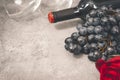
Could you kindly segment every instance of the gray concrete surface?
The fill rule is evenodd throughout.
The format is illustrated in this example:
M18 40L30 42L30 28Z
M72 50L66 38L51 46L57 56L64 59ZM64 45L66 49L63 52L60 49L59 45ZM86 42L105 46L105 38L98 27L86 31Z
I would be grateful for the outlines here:
M0 8L0 80L99 80L99 74L95 67L95 64L89 61L86 55L83 55L76 57L71 54L64 49L64 39L69 36L70 36L71 33L76 31L75 27L79 21L79 19L74 20L61 23L54 24L50 24L47 19L48 18L41 16L43 15L39 15L39 17L29 21L16 21L7 17L3 9L4 8Z

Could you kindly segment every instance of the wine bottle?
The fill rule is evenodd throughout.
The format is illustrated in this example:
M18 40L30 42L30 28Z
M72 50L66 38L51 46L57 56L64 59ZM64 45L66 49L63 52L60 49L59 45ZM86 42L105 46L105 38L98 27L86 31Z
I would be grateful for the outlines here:
M67 20L77 18L85 19L83 18L87 15L86 14L90 12L91 10L96 9L102 6L111 6L113 9L120 8L120 0L81 0L77 6L72 8L61 10L59 11L51 12L48 14L48 18L50 23L54 23Z

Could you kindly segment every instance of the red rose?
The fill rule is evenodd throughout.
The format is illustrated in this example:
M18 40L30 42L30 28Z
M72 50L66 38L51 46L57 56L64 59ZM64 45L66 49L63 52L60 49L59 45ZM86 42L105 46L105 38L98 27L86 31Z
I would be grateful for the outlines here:
M100 59L96 62L96 66L100 73L100 80L120 80L120 56L115 56L117 57L114 57L108 60L109 61L105 61L101 59Z

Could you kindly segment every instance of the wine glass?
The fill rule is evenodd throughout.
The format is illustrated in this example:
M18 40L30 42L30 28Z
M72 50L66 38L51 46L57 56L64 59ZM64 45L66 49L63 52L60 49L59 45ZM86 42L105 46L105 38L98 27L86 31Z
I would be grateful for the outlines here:
M26 18L33 16L36 10L38 9L41 2L41 0L4 0L4 6L7 13L9 17L17 19Z

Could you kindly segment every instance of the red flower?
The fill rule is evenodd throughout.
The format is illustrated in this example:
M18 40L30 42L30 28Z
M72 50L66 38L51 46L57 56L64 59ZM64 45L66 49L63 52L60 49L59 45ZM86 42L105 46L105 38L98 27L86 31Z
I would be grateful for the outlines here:
M96 66L100 73L100 80L120 80L120 56L115 56L117 57L114 57L108 60L109 61L105 61L101 59L100 59L96 62Z

